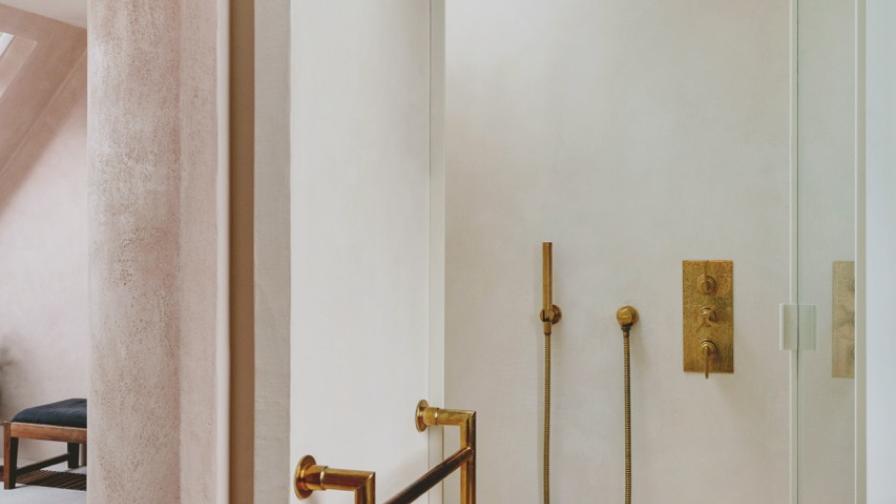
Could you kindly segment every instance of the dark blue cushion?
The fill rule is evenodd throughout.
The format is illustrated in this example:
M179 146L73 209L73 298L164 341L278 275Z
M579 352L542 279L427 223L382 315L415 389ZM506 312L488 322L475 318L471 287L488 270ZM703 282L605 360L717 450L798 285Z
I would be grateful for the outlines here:
M67 427L86 428L87 424L87 403L86 399L80 398L75 398L49 404L28 408L21 411L13 418L12 422L38 424Z

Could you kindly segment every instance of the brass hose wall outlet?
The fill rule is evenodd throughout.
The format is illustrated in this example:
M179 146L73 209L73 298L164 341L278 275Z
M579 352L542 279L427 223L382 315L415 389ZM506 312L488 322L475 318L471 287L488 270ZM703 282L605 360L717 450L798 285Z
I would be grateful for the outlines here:
M639 321L639 315L637 311L634 307L626 305L618 309L616 313L616 319L622 329L630 328Z

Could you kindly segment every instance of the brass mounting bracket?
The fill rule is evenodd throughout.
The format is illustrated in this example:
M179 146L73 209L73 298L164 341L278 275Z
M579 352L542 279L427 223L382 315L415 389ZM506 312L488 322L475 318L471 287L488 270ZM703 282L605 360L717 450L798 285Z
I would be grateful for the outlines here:
M306 455L300 461L296 468L294 481L295 485L294 492L299 499L308 499L315 491L336 490L353 492L355 496L355 504L375 504L375 473L372 472L329 468L328 466L318 465L312 455Z
M430 406L426 400L420 400L415 411L415 422L418 431L423 432L433 426L458 426L460 433L460 441L461 449L470 448L474 451L472 458L460 467L461 504L475 504L476 498L476 460L475 456L476 444L476 415L475 411L444 409Z
M475 469L476 451L476 415L474 411L452 410L431 407L424 399L417 404L415 412L415 421L418 431L422 432L433 426L457 426L460 430L461 449L434 467L384 504L411 504L459 468L461 483L461 504L476 504L476 473ZM375 472L337 469L317 464L313 456L307 455L300 460L295 470L294 479L294 492L299 499L308 499L315 491L334 490L353 492L355 504L376 504Z
M539 313L539 319L544 323L553 325L559 323L562 318L562 312L560 308L556 305L552 305L550 312L550 316L546 314L543 308Z

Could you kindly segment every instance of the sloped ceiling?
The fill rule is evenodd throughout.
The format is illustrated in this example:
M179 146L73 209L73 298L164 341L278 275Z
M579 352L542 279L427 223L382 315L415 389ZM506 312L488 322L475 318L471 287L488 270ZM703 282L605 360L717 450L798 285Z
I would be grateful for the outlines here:
M86 27L87 17L87 0L0 0L0 4L6 5L37 14L80 27Z

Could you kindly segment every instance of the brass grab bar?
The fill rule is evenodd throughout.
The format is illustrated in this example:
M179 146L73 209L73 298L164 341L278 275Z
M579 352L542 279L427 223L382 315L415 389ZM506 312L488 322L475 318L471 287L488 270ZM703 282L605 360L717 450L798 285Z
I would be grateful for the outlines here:
M408 487L392 498L388 500L385 504L405 504L413 502L439 483L464 464L473 458L474 452L471 448L465 447L458 451L448 458L433 468Z
M421 400L416 407L415 421L418 431L423 432L428 428L434 426L458 426L460 431L460 449L442 462L431 469L409 486L390 499L384 504L410 504L446 478L456 470L460 468L461 504L476 504L476 415L475 411L451 410L431 407L425 400ZM294 485L296 494L299 499L306 499L316 491L329 490L352 491L355 496L355 504L375 504L375 473L371 472L328 468L330 467L318 465L312 456L306 454L296 468Z
M371 472L340 469L332 469L326 466L318 465L313 456L307 455L300 460L295 473L295 493L299 499L306 499L315 491L331 490L352 491L355 495L355 504L375 504L375 473Z

